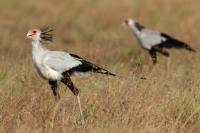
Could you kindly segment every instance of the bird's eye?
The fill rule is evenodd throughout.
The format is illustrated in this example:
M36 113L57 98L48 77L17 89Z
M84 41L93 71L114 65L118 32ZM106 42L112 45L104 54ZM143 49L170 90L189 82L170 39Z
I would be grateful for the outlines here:
M35 30L33 30L32 33L34 35L38 32Z

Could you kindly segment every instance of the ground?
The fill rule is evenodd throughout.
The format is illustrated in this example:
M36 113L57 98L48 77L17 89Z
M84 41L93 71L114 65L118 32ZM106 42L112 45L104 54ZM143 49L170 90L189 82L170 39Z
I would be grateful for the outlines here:
M0 132L5 133L66 133L70 132L95 133L122 133L126 132L145 133L157 133L198 132L200 128L200 90L199 86L200 80L199 43L200 25L199 6L200 2L196 0L169 0L165 1L155 0L120 0L116 1L100 0L59 0L55 1L51 0L37 0L31 1L26 0L6 1L0 0L0 91ZM48 82L39 77L32 64L31 55L31 42L25 37L29 29L45 27L50 25L54 30L54 42L46 46L50 49L55 50L64 50L81 56L125 78L109 77L102 75L93 75L81 78L72 77L73 81L79 89L86 122L82 124L80 119L80 115L75 97L64 85L59 84L59 90L61 94L61 99L58 103L54 99ZM166 59L159 54L157 65L152 72L149 69L151 65L151 60L147 52L141 49L136 40L128 29L120 24L127 18L133 18L148 27L165 32L179 39L184 41L197 50L197 53L192 53L182 50L170 50L171 58L172 59L170 69L166 71ZM146 80L139 79L140 75L146 77Z

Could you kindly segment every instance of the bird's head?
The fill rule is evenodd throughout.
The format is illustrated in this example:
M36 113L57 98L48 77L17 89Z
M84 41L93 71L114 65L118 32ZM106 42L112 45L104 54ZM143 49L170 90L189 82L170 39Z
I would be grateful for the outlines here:
M28 38L34 41L40 41L44 43L48 43L53 41L53 34L51 33L53 30L48 28L47 26L46 28L38 29L33 29L29 30L27 34L27 38Z
M126 19L123 23L123 25L127 26L131 26L135 24L135 21L132 19Z

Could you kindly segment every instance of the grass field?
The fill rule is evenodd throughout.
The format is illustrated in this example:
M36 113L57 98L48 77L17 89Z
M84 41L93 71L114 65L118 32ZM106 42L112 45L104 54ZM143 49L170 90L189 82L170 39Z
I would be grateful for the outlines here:
M74 132L89 133L169 133L200 132L200 90L199 86L200 80L200 51L195 54L182 50L171 50L172 60L169 72L166 71L166 59L160 55L158 58L159 63L151 73L149 69L151 62L149 55L139 47L136 40L128 29L123 27L121 24L126 18L134 18L148 27L162 31L172 35L188 43L198 51L199 49L200 22L199 7L200 1L180 0L119 0L115 1L101 0L56 0L58 1L48 0L18 0L14 1L8 0L0 0L0 91L0 133L70 133ZM58 50L62 50L77 54L111 71L120 75L130 77L125 79L95 75L84 78L71 77L80 90L80 94L86 122L82 125L76 100L72 93L61 84L60 85L61 100L55 103L50 87L47 82L40 78L33 67L31 57L31 42L26 37L27 31L32 28L38 28L48 26L54 28L54 42L48 46L49 49ZM136 79L135 76L145 76L147 80Z

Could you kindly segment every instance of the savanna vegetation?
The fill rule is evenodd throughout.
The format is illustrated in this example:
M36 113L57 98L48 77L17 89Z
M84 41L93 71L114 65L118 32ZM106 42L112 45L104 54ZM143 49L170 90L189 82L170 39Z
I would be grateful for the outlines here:
M59 0L55 1L51 0L0 0L0 112L0 133L69 133L73 132L92 133L123 133L127 132L134 133L172 133L195 132L200 131L200 90L199 86L200 80L200 59L199 45L200 23L199 7L200 1L194 0L119 0L115 1L107 0ZM124 76L128 78L107 77L102 75L93 75L88 77L82 78L73 77L73 81L80 90L80 94L85 117L85 124L81 123L80 115L74 95L60 83L61 100L57 103L54 99L50 87L46 81L39 77L32 64L31 55L31 42L26 38L26 34L29 29L36 28L45 27L50 25L54 30L54 42L46 46L50 49L55 50L62 50L77 54L119 75ZM147 26L167 33L188 43L198 51L194 54L183 50L171 50L172 60L170 70L166 71L166 58L159 56L158 63L153 71L148 70L151 64L151 60L147 52L140 48L136 40L128 29L120 24L127 18L133 18L138 21ZM146 80L137 79L137 76L143 76L147 78Z

